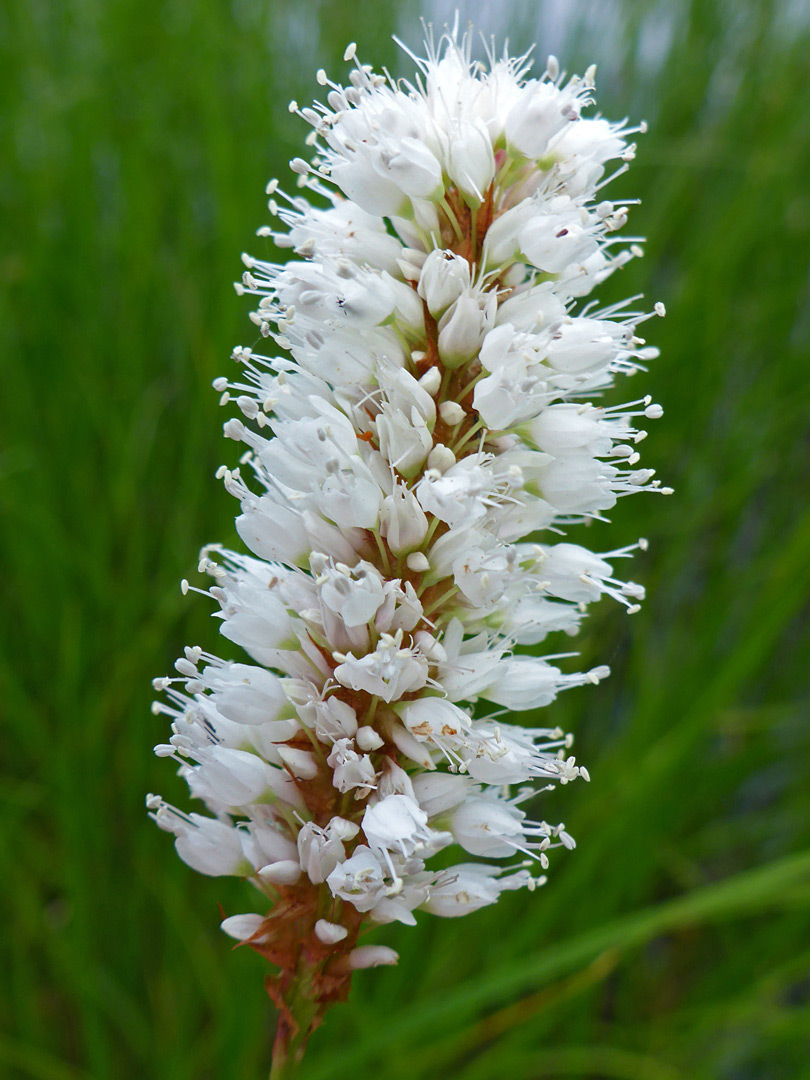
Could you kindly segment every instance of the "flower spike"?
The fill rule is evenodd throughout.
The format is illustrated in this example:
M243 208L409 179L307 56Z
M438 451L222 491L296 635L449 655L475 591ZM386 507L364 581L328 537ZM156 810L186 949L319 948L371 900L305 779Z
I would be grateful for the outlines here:
M596 555L576 542L578 526L603 518L622 495L663 489L638 462L639 422L662 414L649 398L616 407L599 403L616 376L641 369L654 353L636 333L645 316L618 305L600 311L580 300L641 250L615 241L629 208L602 195L609 162L619 172L634 155L633 128L586 114L594 97L593 71L566 79L553 56L539 78L529 78L529 59L490 56L488 68L470 59L471 37L429 35L414 83L392 81L345 52L351 66L345 86L318 72L322 101L295 111L311 126L312 159L291 162L300 192L285 196L275 179L267 188L277 225L259 230L292 255L284 264L246 256L239 291L254 298L253 324L285 357L236 348L240 376L213 385L242 414L227 421L224 434L246 446L240 467L217 473L241 506L235 526L250 555L210 545L200 558L232 660L188 648L171 678L156 681L173 733L155 752L171 758L209 814L186 814L149 795L149 814L174 837L179 857L202 874L241 876L255 887L257 913L229 915L221 929L274 965L267 986L280 1011L273 1076L297 1058L329 1005L346 997L353 971L398 960L387 946L361 944L361 934L375 924L416 922L424 913L456 918L496 902L504 891L544 884L552 850L576 846L562 825L530 820L521 808L534 778L549 786L589 776L570 754L571 738L554 726L513 725L504 712L527 711L533 724L561 690L599 681L609 670L570 671L569 653L534 654L549 633L576 634L588 605L606 595L636 612L645 590L616 576L613 563L647 542ZM432 856L455 844L464 852L450 869L431 869Z

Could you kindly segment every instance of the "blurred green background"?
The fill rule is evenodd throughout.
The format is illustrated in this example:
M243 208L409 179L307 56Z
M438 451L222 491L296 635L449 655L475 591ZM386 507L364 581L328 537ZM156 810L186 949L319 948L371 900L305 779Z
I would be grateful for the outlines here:
M594 778L548 797L540 813L565 821L580 847L555 859L549 885L539 896L508 894L497 907L454 922L423 917L417 929L387 928L376 935L402 952L399 968L361 974L351 997L313 1038L302 1080L379 1075L388 1078L698 1080L803 1080L810 1077L810 858L808 686L810 224L810 4L759 0L458 2L463 16L523 47L556 52L571 71L597 60L600 103L607 115L649 119L636 165L611 190L643 199L628 230L648 236L647 255L610 281L605 300L637 292L666 301L669 317L647 327L663 356L613 400L650 391L666 410L645 444L645 457L677 494L623 501L590 545L601 551L646 534L651 544L631 572L650 589L644 612L632 618L604 600L581 640L586 662L610 662L615 676L599 687L563 695L551 715L577 733L577 751ZM0 1076L16 1080L249 1080L266 1075L273 1021L259 957L230 947L218 928L220 902L229 913L253 909L254 893L238 881L204 878L187 869L143 812L143 794L154 789L187 805L184 785L149 751L166 727L149 712L151 676L167 671L182 644L217 642L205 601L181 598L176 582L191 571L203 541L232 538L233 506L212 475L239 451L222 442L213 377L228 371L231 345L253 343L246 305L231 292L242 249L264 252L253 231L267 220L263 184L300 151L304 130L285 105L313 96L317 66L339 75L345 43L356 38L362 57L406 74L410 66L389 40L394 29L416 46L420 12L442 24L454 5L257 0L9 0L0 8L2 444L0 463L3 593L0 668L4 758L0 852L3 912Z

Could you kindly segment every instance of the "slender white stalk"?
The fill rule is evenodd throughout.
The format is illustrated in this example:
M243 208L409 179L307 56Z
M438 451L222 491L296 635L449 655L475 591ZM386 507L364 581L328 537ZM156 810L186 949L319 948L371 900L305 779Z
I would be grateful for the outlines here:
M157 680L173 735L156 753L170 757L212 816L188 815L150 795L149 810L188 864L203 874L245 876L260 893L260 913L229 916L222 929L266 956L278 969L269 986L281 1012L277 1072L296 1054L330 1002L345 997L352 970L397 961L386 946L357 945L361 930L374 923L415 923L420 912L459 917L495 902L503 891L543 884L551 848L575 846L563 825L530 820L521 808L532 780L561 785L589 774L569 755L570 737L536 716L561 690L599 681L608 668L577 672L559 644L533 655L549 633L576 634L587 605L606 594L635 612L644 589L615 575L614 563L645 543L596 554L567 538L635 491L659 489L651 471L638 468L639 422L661 414L648 398L608 409L600 400L616 375L632 373L654 354L636 333L644 316L621 304L600 311L579 301L640 249L616 247L612 234L626 221L627 208L602 197L607 162L632 159L631 128L582 115L593 102L593 72L566 80L552 57L542 78L529 79L527 58L490 57L488 67L470 61L470 37L429 37L414 83L395 83L355 60L345 87L318 73L323 101L297 112L312 128L313 161L293 160L300 193L285 196L274 180L267 189L279 225L259 231L294 254L285 264L247 257L240 292L257 297L253 322L286 356L236 348L242 377L214 385L245 417L228 419L224 433L247 447L240 468L219 470L226 488L241 504L236 526L251 555L210 546L201 555L225 639L251 658L231 660L188 648L173 678ZM453 844L465 852L451 869L431 870L430 857ZM503 713L530 711L532 726L507 723Z

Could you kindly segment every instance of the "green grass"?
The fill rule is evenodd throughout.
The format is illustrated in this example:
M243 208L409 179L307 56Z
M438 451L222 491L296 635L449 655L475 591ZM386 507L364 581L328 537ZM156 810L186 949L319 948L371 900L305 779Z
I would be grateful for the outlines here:
M590 3L567 39L565 66L601 63L600 104L608 115L648 116L652 127L618 193L643 197L631 227L648 237L647 256L611 281L605 300L640 291L667 304L669 318L648 328L663 357L619 395L650 391L667 410L645 444L645 456L677 494L625 500L591 545L601 549L646 534L651 548L633 567L650 592L644 612L630 619L604 601L580 644L589 661L611 663L614 678L554 703L555 721L571 728L594 780L550 796L542 813L565 818L580 847L554 861L549 886L535 897L509 893L497 908L454 922L429 918L377 933L403 954L398 968L358 976L350 1005L337 1008L312 1042L301 1080L375 1075L398 1078L645 1080L810 1080L810 839L807 600L810 590L808 334L810 330L810 115L803 97L810 46L806 8L760 1L623 2L609 36L589 21ZM230 291L241 249L262 250L252 231L265 220L263 185L299 150L302 133L285 102L311 97L318 65L337 71L345 42L356 37L363 56L405 70L387 37L393 28L417 41L417 4L345 4L198 0L146 4L132 0L28 0L1 8L0 334L3 362L0 497L4 591L0 667L5 749L0 797L4 991L0 1074L10 1080L251 1080L266 1075L273 1020L258 956L235 950L217 929L219 902L230 912L251 909L251 890L235 881L205 879L185 868L142 811L147 789L185 800L184 786L149 752L165 725L149 714L150 678L167 670L182 644L217 640L204 601L181 599L178 586L204 540L232 538L232 503L212 478L228 451L210 380L227 370L230 346L251 339L245 306ZM502 4L515 48L531 44L542 5ZM660 68L638 59L661 25L672 33Z

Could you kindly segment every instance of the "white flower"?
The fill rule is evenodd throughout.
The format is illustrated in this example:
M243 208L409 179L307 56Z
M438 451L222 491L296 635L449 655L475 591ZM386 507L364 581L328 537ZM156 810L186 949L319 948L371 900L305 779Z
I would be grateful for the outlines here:
M386 703L395 700L424 686L428 677L428 663L421 653L407 646L402 647L402 634L399 630L394 636L383 634L375 651L358 659L350 652L334 670L334 675L341 684L352 689L381 697Z
M304 824L298 833L298 849L301 866L312 882L316 884L325 881L337 864L345 858L344 841L352 838L357 832L357 826L339 817L334 817L325 830L310 822Z
M519 99L506 117L505 132L508 142L527 157L540 158L548 149L550 140L573 120L578 118L580 105L578 85L572 81L564 90L550 83L532 80L523 87Z
M566 196L558 196L547 201L541 212L533 216L521 229L518 240L521 251L534 266L547 273L561 274L571 263L581 262L598 249L598 242L591 224L591 216Z
M221 667L210 667L205 669L201 676L202 681L213 690L217 710L228 719L241 724L256 725L275 720L286 715L293 715L293 710L284 692L282 681L263 667L240 664L231 664Z
M176 835L175 847L180 858L188 865L199 872L209 876L249 874L252 868L243 853L238 831L230 825L198 814L183 815L158 798L153 814L154 819L160 827ZM156 797L150 796L147 802L148 807Z
M523 845L522 813L513 807L493 799L469 798L456 809L450 819L450 828L457 842L471 854L490 858L508 857Z
M607 594L634 612L644 589L613 574L614 563L645 543L597 554L579 544L578 525L597 521L626 494L659 489L651 471L638 467L639 419L662 414L649 398L615 407L601 404L616 377L642 369L654 353L637 333L646 314L579 301L638 251L615 242L628 208L605 198L602 180L608 160L632 158L628 126L585 115L593 100L593 72L564 81L552 57L543 76L528 80L529 57L494 60L491 71L471 59L472 37L432 39L415 82L395 82L355 60L345 86L317 73L324 92L314 107L290 107L311 126L312 161L293 160L299 191L291 196L271 181L269 210L277 220L259 231L292 256L280 264L245 256L239 292L253 297L252 322L269 349L235 348L238 375L214 382L222 402L239 410L223 427L227 438L243 444L239 465L217 473L239 506L236 529L251 556L210 545L200 557L225 641L253 658L222 659L197 647L186 649L173 676L155 681L172 731L155 753L171 759L210 815L184 814L151 795L148 808L159 826L174 835L179 857L203 874L245 876L276 909L224 918L223 931L265 953L281 970L272 980L273 999L294 1011L308 994L314 1021L343 993L353 970L397 961L385 945L357 946L358 935L372 923L413 924L421 911L452 918L496 902L503 891L542 884L524 860L547 867L550 849L575 846L564 826L529 820L520 808L531 781L564 785L589 773L570 754L571 738L554 726L529 728L503 721L502 711L548 708L561 690L599 681L607 668L577 671L569 653L521 653L553 632L576 633L590 603ZM485 862L431 869L432 856L453 844Z
M337 740L327 760L333 771L333 781L337 791L346 792L356 788L371 788L375 786L376 775L374 765L367 754L360 754L354 748L350 739L345 738Z
M369 911L385 893L384 866L370 848L360 844L355 850L351 858L336 864L326 880L332 894L351 903L359 912Z
M404 855L412 854L423 846L431 837L430 830L426 829L427 815L413 800L402 794L392 794L366 809L362 823L362 829L372 849L391 851L397 850Z
M466 777L444 773L422 773L415 777L412 785L416 799L429 818L441 814L463 802L467 796L471 783Z
M228 807L240 807L254 802L279 789L279 772L255 754L220 746L215 746L196 752L201 763L192 770L193 776L188 777L189 781L202 796Z
M527 886L532 880L528 872L524 870L506 877L499 876L503 872L501 867L482 864L467 863L454 866L443 872L442 876L431 890L429 899L424 906L427 911L443 917L456 917L468 914L496 902L502 891Z

